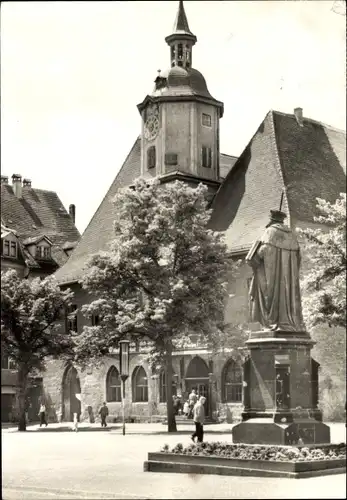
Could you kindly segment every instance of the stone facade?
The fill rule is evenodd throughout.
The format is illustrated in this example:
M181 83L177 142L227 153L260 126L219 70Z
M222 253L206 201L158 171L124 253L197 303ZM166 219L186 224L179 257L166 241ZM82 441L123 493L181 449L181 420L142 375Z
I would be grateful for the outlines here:
M208 415L216 419L230 422L239 420L243 408L242 403L225 402L222 397L223 387L223 371L228 362L235 363L242 371L242 358L237 351L224 352L214 356L212 360L211 356L204 350L195 349L188 352L176 352L173 356L173 370L177 377L175 384L177 393L182 393L184 402L191 388L203 384L206 388L209 401ZM166 418L166 403L160 401L161 380L160 374L152 372L150 367L146 360L146 355L138 352L132 352L130 356L129 378L125 381L125 415L128 420L150 421ZM89 420L91 414L98 421L98 410L104 401L108 403L110 421L119 420L122 414L121 401L113 402L107 400L107 375L112 365L119 371L119 362L118 355L114 354L104 358L97 367L90 367L83 370L76 366L81 390L81 420ZM64 414L64 379L67 368L66 364L56 361L49 361L44 375L44 394L48 409L49 419L52 421L69 420L69 416ZM139 366L143 367L146 374L148 386L148 402L136 402L134 396L133 380L135 369ZM190 364L194 358L199 358L205 366L205 370L201 378L197 376L194 380L185 378ZM208 373L213 367L213 376L209 378Z

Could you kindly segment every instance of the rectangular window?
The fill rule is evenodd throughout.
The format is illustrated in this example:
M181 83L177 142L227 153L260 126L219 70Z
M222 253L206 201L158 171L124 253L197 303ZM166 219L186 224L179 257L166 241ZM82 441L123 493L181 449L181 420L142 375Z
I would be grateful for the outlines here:
M207 127L211 127L211 115L203 113L202 116L202 125Z
M1 368L4 369L8 369L9 358L5 354L1 354Z
M17 368L16 362L10 358L9 357L8 364L8 369L12 370L16 370Z
M99 315L95 314L93 314L91 320L92 326L98 326L99 324Z
M44 259L50 259L51 255L51 248L49 247L43 247L43 255Z
M72 304L68 309L67 311L66 322L66 331L68 332L72 331L73 332L78 332L77 313L77 305Z
M202 146L202 166L205 168L211 168L212 166L212 151L211 147Z
M36 246L36 250L35 254L36 258L41 258L42 256L42 247L40 246Z
M1 368L4 369L15 370L17 369L15 361L10 358L6 355L3 354L1 357Z
M4 242L3 248L4 256L10 256L10 242L6 240Z
M165 155L165 164L168 165L177 165L177 154L173 153L168 153L166 154Z
M17 243L15 242L10 242L10 256L13 257L17 257Z
M148 148L147 153L147 167L148 169L155 168L156 166L156 151L155 146L152 146Z

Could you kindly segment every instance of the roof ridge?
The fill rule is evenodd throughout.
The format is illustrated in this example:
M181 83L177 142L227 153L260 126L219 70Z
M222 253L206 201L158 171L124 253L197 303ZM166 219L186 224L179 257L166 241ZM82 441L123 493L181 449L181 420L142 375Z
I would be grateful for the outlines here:
M322 126L338 132L341 132L346 135L346 130L338 128L324 122L308 117L303 116L303 121L308 121ZM274 113L280 114L281 115L295 118L295 114L293 113L286 113L281 111L275 110L270 110Z
M288 222L290 226L291 215L287 191L287 187L285 182L282 163L278 146L276 131L274 120L274 115L275 111L271 109L269 113L271 113L271 117L272 139L273 144L274 148L275 159L280 176L282 181L284 197L284 202L286 203L288 215Z
M238 158L239 157L235 155L231 155L226 153L221 153L220 151L220 155L226 156L234 158Z

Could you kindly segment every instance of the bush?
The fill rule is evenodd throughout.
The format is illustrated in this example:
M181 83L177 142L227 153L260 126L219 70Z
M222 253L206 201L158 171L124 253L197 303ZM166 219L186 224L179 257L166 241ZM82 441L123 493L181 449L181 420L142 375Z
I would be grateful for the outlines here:
M332 422L345 422L345 391L340 389L335 388L332 390L324 390L321 396L320 403L319 405L322 411L324 420Z
M201 443L191 444L186 447L179 443L170 450L169 445L164 445L160 452L166 453L184 454L198 456L206 456L250 460L283 461L312 461L321 460L346 459L346 444L342 443L338 445L332 444L322 446L302 447L265 446L238 444L231 444L220 442Z

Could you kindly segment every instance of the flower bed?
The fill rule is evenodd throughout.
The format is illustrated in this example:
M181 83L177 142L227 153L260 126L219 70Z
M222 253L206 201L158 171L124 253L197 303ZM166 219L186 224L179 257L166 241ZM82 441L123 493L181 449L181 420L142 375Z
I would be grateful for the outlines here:
M144 462L144 471L151 472L165 472L241 476L277 477L300 478L345 473L346 469L346 445L342 443L338 445L314 445L298 447L287 446L233 444L219 442L191 444L185 447L180 443L170 449L169 445L164 445L160 452L148 452L148 460Z
M232 444L220 442L200 443L192 444L185 447L180 443L171 449L168 445L164 445L160 451L163 453L207 457L216 457L225 459L252 460L288 462L310 462L322 460L346 460L346 443L313 446L307 447L303 446L297 447L256 445L236 444Z

